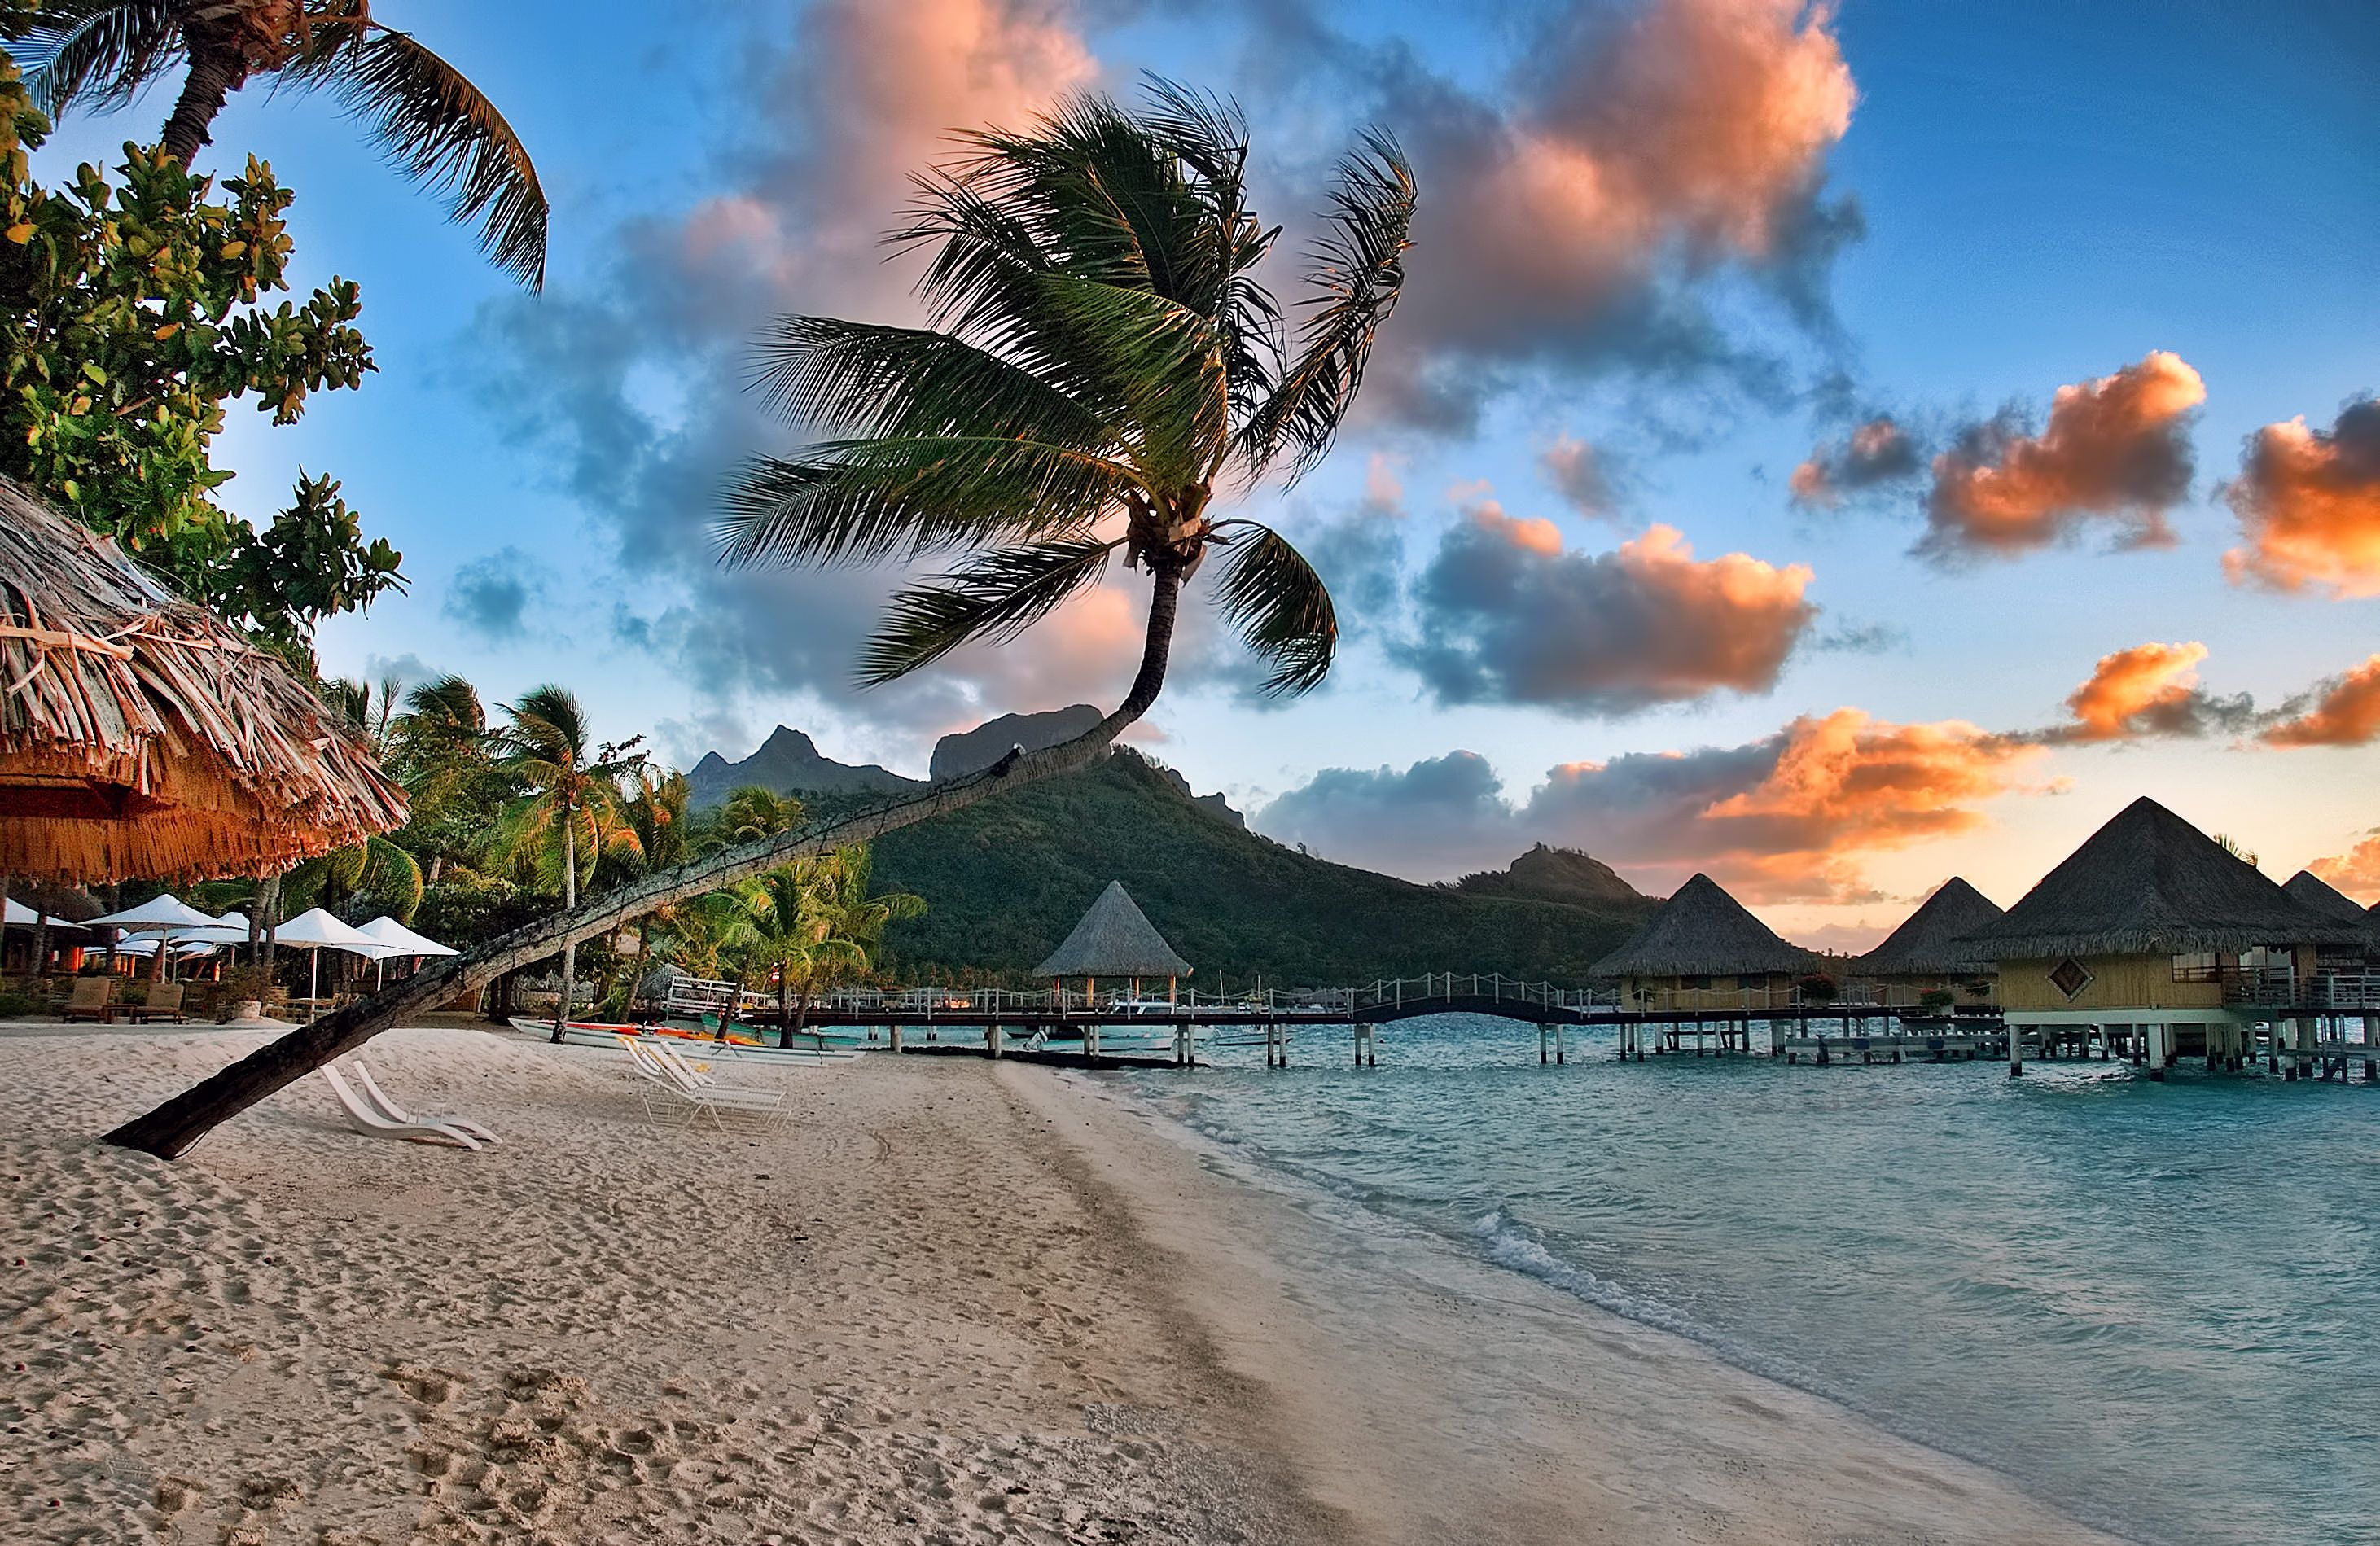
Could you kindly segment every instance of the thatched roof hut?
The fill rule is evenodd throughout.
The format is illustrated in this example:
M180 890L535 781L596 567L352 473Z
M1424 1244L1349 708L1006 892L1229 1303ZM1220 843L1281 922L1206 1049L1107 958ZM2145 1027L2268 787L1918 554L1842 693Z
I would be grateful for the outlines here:
M2352 924L2368 926L2372 921L2364 908L2308 870L2301 869L2283 884L2283 889L2301 904L2334 920Z
M84 884L146 876L201 877L272 872L403 824L405 796L287 666L206 610L176 598L105 538L52 512L18 485L0 478L0 678L9 689L0 702L0 871Z
M2260 947L2362 943L2357 926L2315 912L2176 814L2143 796L2106 824L1998 921L1976 931L1970 940L1981 956L1998 960L2241 951Z
M1054 953L1038 967L1036 975L1046 978L1082 977L1175 977L1190 975L1194 970L1160 936L1118 881L1112 880Z
M1589 968L1591 976L1651 978L1804 972L1818 970L1822 963L1817 955L1782 940L1706 875L1695 874L1661 908L1634 936Z
M1964 943L1965 937L2003 917L2003 911L1961 877L1949 877L1880 944L1852 962L1855 972L1867 976L1918 974L1956 975L1990 970L1990 963Z

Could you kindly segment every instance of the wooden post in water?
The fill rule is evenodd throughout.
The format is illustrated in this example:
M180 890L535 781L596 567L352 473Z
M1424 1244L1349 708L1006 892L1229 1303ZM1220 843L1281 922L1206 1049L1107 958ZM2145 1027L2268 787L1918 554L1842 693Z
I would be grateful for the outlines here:
M1555 1060L1558 1066L1566 1062L1565 1028L1562 1022L1556 1021L1554 1027Z
M1549 1062L1549 1027L1541 1021L1537 1026L1539 1036L1539 1060L1542 1067Z
M2022 1026L2011 1021L2006 1025L2009 1057L2009 1073L2011 1078L2021 1077L2023 1071L2022 1056Z

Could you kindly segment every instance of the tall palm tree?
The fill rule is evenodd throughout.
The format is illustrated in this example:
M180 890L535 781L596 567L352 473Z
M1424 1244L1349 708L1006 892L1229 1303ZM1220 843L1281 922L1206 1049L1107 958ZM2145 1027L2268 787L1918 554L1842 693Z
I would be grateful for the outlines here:
M1136 113L1098 95L1075 99L1028 131L974 133L959 159L925 178L897 245L932 249L920 289L932 325L918 330L805 317L780 322L759 376L770 403L839 437L747 467L733 490L720 537L731 562L825 563L955 553L963 562L941 580L903 592L861 664L870 681L900 676L968 641L1009 639L1099 579L1117 552L1148 574L1149 610L1137 674L1118 707L1076 739L679 866L431 967L378 996L293 1033L109 1134L112 1141L170 1158L221 1122L427 1005L665 903L966 806L1009 787L1087 767L1150 707L1163 683L1182 584L1214 548L1225 551L1218 604L1285 694L1317 685L1336 649L1336 618L1322 583L1285 539L1251 521L1210 513L1214 490L1281 472L1293 480L1320 461L1354 403L1374 339L1399 296L1415 195L1412 173L1391 138L1368 130L1341 164L1293 327L1258 272L1279 237L1245 202L1246 134L1235 109L1159 80Z
M634 848L638 840L626 817L620 779L642 764L634 749L642 737L617 743L592 744L584 708L569 691L549 683L533 689L505 709L508 722L496 732L503 766L528 791L508 805L499 819L494 849L501 862L528 864L545 880L558 878L565 913L576 908L583 869L589 874L606 848ZM562 947L562 992L552 1039L563 1041L575 976L576 939Z
M31 81L40 104L54 116L72 107L108 109L129 105L145 87L187 66L177 98L163 130L163 149L188 169L231 92L262 77L277 91L328 91L365 128L400 174L446 197L452 220L480 225L479 245L498 266L534 288L542 287L548 219L546 200L530 156L501 113L463 74L411 37L374 19L370 0L46 0L30 18Z

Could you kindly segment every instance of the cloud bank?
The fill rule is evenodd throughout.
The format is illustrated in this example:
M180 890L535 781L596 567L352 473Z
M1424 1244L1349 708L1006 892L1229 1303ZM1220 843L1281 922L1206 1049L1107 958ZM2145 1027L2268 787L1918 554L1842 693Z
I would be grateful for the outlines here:
M2239 521L2245 544L2225 554L2226 571L2234 583L2253 583L2278 590L2325 589L2340 598L2380 597L2380 402L2366 397L2344 407L2328 432L2309 429L2302 417L2264 428L2248 440L2240 475L2222 489Z
M2364 746L2380 739L2380 654L2374 654L2360 665L2318 685L2313 692L2289 700L2283 706L2279 719L2262 732L2262 739L2269 745L2284 748Z
M1747 744L1557 765L1524 802L1512 802L1486 761L1465 751L1397 769L1328 769L1254 815L1257 829L1332 857L1426 879L1500 864L1535 841L1584 848L1624 871L1640 888L1662 896L1702 869L1749 901L1857 901L1878 900L1861 861L1978 827L1986 819L1979 806L2015 789L2039 749L1962 723L1894 724L1846 707L1828 715L1799 717L1774 735Z

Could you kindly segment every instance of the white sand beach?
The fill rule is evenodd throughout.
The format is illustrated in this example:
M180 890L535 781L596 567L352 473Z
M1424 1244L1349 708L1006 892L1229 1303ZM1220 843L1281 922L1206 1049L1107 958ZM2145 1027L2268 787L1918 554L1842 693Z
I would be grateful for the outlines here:
M170 1166L94 1142L98 1132L261 1041L256 1033L0 1035L0 1171L9 1185L0 1420L9 1540L276 1543L774 1541L2052 1542L2102 1539L2031 1504L2002 1478L1886 1434L1829 1404L1736 1371L1693 1345L1443 1252L1341 1239L1294 1199L1251 1181L1096 1080L968 1059L870 1057L834 1068L735 1072L792 1092L792 1119L761 1138L650 1130L618 1056L464 1029L390 1033L365 1054L389 1091L415 1110L464 1112L503 1134L503 1147L473 1154L355 1135L318 1080L287 1090Z

